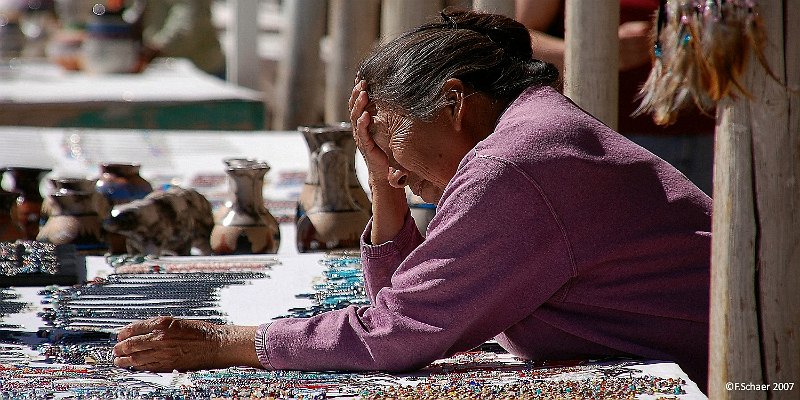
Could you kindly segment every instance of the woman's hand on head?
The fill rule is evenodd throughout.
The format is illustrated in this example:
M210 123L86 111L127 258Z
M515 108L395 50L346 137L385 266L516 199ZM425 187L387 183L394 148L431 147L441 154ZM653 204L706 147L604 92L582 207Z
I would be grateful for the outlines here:
M254 341L256 327L244 327L228 325L218 325L202 321L177 319L170 317L158 317L126 325L118 334L118 342L113 348L114 365L118 367L157 372L164 372L219 368L238 365L260 366L255 352Z
M350 118L355 142L367 165L371 185L383 183L385 181L388 186L387 176L389 168L389 162L387 154L377 145L370 131L370 126L372 123L372 116L367 110L369 99L366 90L366 85L365 81L361 80L356 82L349 100Z

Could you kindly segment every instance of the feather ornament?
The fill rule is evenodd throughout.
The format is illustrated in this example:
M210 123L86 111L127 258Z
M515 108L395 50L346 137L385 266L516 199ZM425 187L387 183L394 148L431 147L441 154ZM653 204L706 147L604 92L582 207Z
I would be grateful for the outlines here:
M779 81L768 67L763 51L767 39L754 0L662 0L655 18L654 33L653 67L639 94L640 104L633 115L650 114L658 125L668 125L675 122L680 111L689 108L696 108L706 113L711 113L718 102L727 97L750 96L740 81L750 52L754 51L757 58L771 76Z

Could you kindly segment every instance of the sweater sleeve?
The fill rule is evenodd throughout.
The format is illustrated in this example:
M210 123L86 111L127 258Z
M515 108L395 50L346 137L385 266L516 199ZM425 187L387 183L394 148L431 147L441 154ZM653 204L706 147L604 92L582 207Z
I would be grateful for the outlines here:
M425 240L408 254L391 276L391 283L377 291L372 305L331 311L307 319L291 318L274 321L264 332L263 348L259 350L269 362L268 368L311 370L378 370L397 371L418 369L439 358L474 348L528 316L558 291L574 274L571 252L560 223L534 181L512 164L491 158L476 157L464 165L448 185Z
M409 210L406 215L404 224L400 231L391 241L377 245L372 245L369 239L371 235L372 218L368 223L361 238L361 255L364 274L366 292L369 299L374 304L376 295L381 288L390 286L390 278L405 258L417 247L423 242L423 238L418 230Z

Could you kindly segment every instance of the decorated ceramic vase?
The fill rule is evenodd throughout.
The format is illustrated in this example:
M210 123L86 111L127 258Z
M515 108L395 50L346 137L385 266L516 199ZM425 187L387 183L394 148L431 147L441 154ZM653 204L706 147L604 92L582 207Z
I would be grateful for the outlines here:
M232 197L215 216L215 221L210 240L213 253L218 255L229 254L254 254L277 253L280 242L280 234L278 222L269 212L264 205L263 190L265 175L270 168L265 162L249 159L236 158L224 160L228 177L229 186Z
M59 192L63 193L74 192L89 192L93 193L92 200L96 211L101 219L107 218L110 214L111 207L108 200L100 193L95 190L97 179L91 179L75 177L61 177L48 179L53 188L53 192ZM53 200L49 196L44 199L42 207L42 220L46 222L46 219L53 214Z
M102 229L102 222L96 211L93 201L94 192L64 192L58 191L49 196L52 201L52 214L41 228L36 240L52 243L56 245L75 245L77 251L83 254L103 255L107 250Z
M140 176L140 165L131 163L104 163L100 165L101 175L96 184L96 190L102 194L108 201L112 208L116 205L125 204L135 200L141 199L153 191L152 185ZM127 249L126 240L124 236L113 233L109 233L106 238L111 254L121 254L125 253Z
M96 189L107 198L112 205L124 204L134 200L143 198L148 194L153 191L152 185L140 176L140 165L131 163L104 163L100 165L101 175L96 185Z
M345 171L347 178L347 190L355 203L362 209L371 214L371 204L365 191L359 182L355 168L355 158L356 146L352 136L351 123L343 123L332 125L304 126L297 128L303 134L309 149L309 166L304 185L299 198L296 218L296 222L311 207L316 196L316 192L320 190L319 165L319 157L320 149L324 143L333 142L344 154L348 155Z
M360 236L370 217L370 213L355 202L350 192L350 167L353 157L351 150L339 146L336 141L324 141L319 148L312 164L318 183L318 188L311 193L304 211L297 221L296 245L299 252L321 251L337 249L358 248Z
M38 233L43 199L39 189L42 178L52 169L28 167L9 167L8 172L13 177L14 183L14 190L20 194L17 200L17 210L19 222L22 226L25 233L24 238L30 240L34 240Z
M13 241L24 238L24 232L22 228L19 224L16 209L16 202L19 195L18 193L11 192L0 190L0 242Z

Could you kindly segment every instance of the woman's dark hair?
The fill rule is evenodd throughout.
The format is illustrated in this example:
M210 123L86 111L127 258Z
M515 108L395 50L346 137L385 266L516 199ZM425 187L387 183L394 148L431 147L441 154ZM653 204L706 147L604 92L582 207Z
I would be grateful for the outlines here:
M533 85L541 86L552 85L558 78L558 71L554 65L533 58L529 33L521 23L504 16L473 11L447 10L441 12L441 21L420 26L377 48L361 62L357 76L366 81L369 98L377 103L399 108L414 117L428 120L444 103L444 94L440 92L445 81L451 78L459 79L474 90L482 92L494 100L511 101L526 88Z

